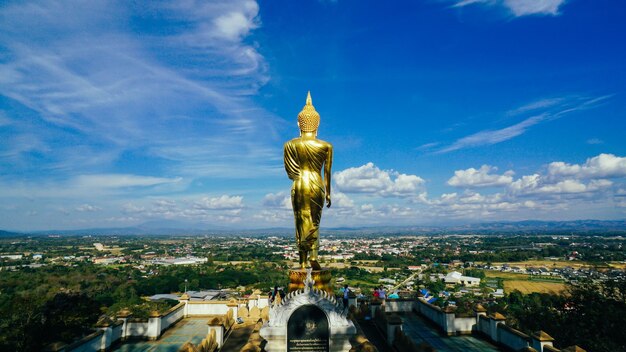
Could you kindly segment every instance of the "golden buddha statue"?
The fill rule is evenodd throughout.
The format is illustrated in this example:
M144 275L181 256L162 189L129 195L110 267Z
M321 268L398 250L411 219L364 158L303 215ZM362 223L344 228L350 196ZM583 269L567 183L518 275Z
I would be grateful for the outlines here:
M319 245L319 228L324 202L329 208L331 204L331 183L332 145L322 140L317 139L317 132L321 116L315 111L309 91L306 101L306 105L298 115L298 125L300 129L300 137L288 141L284 146L284 164L288 176L293 182L291 190L291 198L295 221L295 234L297 247L299 255L299 264L303 269L308 267L309 263L313 270L322 269L317 261ZM320 174L323 166L324 170L324 177Z

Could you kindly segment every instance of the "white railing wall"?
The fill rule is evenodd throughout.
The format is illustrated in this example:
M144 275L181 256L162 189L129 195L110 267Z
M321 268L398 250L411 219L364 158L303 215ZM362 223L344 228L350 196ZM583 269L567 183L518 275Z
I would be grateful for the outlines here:
M535 346L542 348L539 352L545 350L554 351L552 341L540 341L538 337L534 336L529 336L505 324L504 317L500 316L496 317L490 316L486 316L485 313L478 313L474 316L456 316L451 310L444 310L429 303L418 297L414 311L437 325L444 332L449 335L466 334L474 332L479 333L489 339L496 344L511 350L517 351L531 346L536 348Z

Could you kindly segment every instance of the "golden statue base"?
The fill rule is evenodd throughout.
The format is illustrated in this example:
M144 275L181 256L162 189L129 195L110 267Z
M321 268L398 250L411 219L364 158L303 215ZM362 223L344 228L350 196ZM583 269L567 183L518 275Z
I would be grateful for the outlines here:
M333 290L331 286L331 277L332 277L330 269L323 268L320 270L312 270L312 278L315 282L314 287L318 289L323 290L329 293L329 294L333 294ZM292 292L296 290L304 288L304 282L306 278L307 274L305 269L298 268L294 268L289 270L289 283L288 292Z

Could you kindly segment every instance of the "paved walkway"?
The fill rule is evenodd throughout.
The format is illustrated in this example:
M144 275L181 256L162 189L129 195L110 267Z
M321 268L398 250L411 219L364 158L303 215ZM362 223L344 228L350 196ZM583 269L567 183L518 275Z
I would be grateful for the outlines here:
M362 330L364 334L373 345L377 348L379 352L392 352L393 350L388 345L385 339L377 328L371 320L359 320L358 323Z
M414 313L401 314L401 316L404 322L403 327L404 333L409 337L417 344L424 342L433 347L436 351L441 352L473 351L482 352L487 352L500 351L497 347L483 340L470 335L456 336L446 336L442 334L429 322Z
M235 325L234 329L226 341L220 351L228 352L233 351L237 352L241 350L247 343L250 337L254 330L255 324L250 322L244 325Z
M403 327L405 334L417 344L425 342L440 352L474 351L481 352L492 352L499 351L494 345L473 336L454 336L450 337L442 335L432 323L413 313L401 314L404 321ZM114 351L127 352L177 352L180 347L187 342L198 344L208 333L207 318L187 318L182 320L163 334L158 341L135 341L122 344ZM254 328L253 324L237 326L224 345L222 351L238 351L247 341ZM371 321L359 321L359 324L370 341L382 352L391 351L384 340Z
M187 342L198 344L207 335L208 331L207 318L185 318L169 329L156 341L136 341L123 343L114 351L129 352L141 352L145 351L154 352L177 352L181 346Z

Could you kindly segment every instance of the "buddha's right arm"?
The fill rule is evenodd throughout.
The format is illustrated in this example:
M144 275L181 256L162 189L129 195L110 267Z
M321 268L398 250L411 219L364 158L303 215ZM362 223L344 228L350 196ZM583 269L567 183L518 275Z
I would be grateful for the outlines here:
M332 145L329 144L328 147L327 157L324 164L324 178L326 197L327 207L331 207L331 172L332 168L333 150Z
M300 168L296 160L294 148L287 142L284 147L284 166L289 179L294 180L298 177L300 172Z

